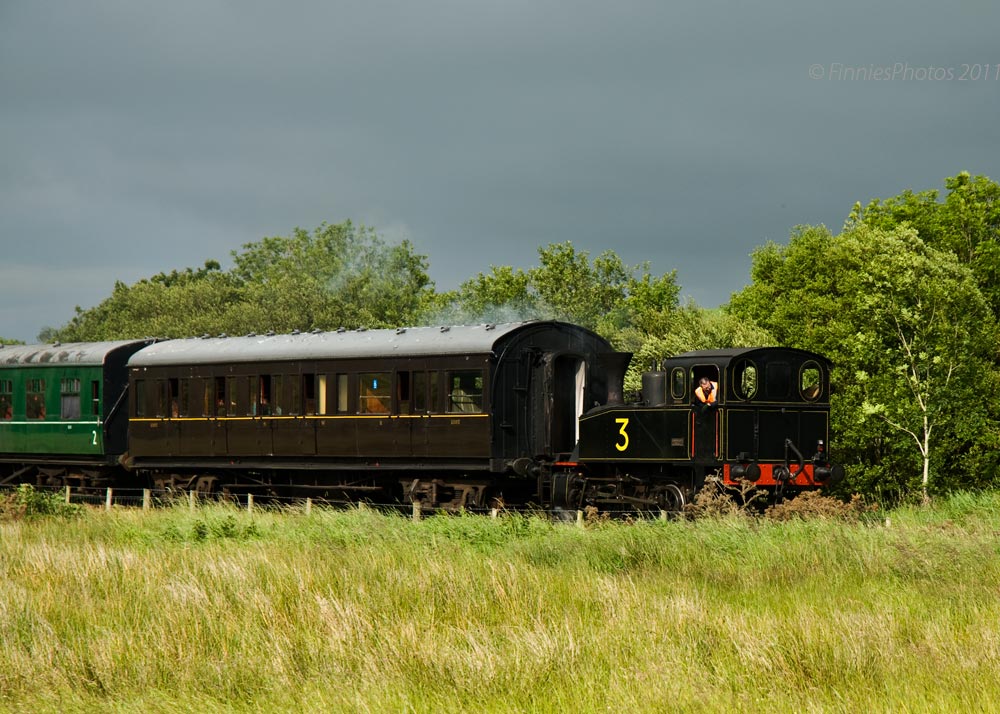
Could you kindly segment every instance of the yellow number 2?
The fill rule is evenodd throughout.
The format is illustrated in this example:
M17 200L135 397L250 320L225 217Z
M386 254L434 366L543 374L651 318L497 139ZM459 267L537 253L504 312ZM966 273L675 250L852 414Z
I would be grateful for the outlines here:
M619 432L623 438L623 442L615 444L615 448L619 451L624 451L628 448L629 442L629 437L626 431L629 420L628 418L619 418L615 420L615 424L622 424Z

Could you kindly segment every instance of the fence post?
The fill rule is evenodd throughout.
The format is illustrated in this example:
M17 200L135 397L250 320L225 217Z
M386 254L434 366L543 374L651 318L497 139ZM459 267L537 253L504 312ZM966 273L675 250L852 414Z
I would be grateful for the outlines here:
M659 513L659 518L662 522L668 520L668 514L666 510L661 509Z
M150 510L151 500L151 489L145 488L143 490L143 498L142 507L144 512L148 512Z
M106 498L105 502L106 510L110 511L112 507L112 488L108 487L106 490Z
M252 515L253 510L253 506L254 500L252 493L247 493L247 512Z
M491 518L495 520L498 518L499 509L495 507L491 509Z
M71 503L71 486L66 484L65 489L65 501L66 505Z
M415 522L419 522L421 519L421 501L413 501L412 506L412 520Z
M306 500L305 509L305 513L307 516L311 515L312 505L312 500L309 496Z
M576 515L576 522L577 526L583 528L585 525L584 514L584 510L577 510Z
M189 490L189 510L193 513L195 510L195 504L196 492L193 490Z

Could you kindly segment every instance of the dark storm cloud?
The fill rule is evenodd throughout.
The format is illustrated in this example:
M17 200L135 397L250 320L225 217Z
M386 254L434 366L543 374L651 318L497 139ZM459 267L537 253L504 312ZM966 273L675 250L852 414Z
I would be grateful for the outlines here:
M349 218L374 225L391 239L409 238L429 257L437 285L447 289L493 264L534 265L538 246L565 239L594 254L613 248L630 264L648 260L657 273L677 269L685 292L704 305L719 304L748 280L749 251L769 239L783 241L796 223L825 223L837 231L854 201L940 186L943 178L964 169L995 176L1000 57L995 38L1000 11L982 0L954 4L764 3L738 8L717 1L670 8L667 3L322 3L179 2L156 7L124 2L4 4L0 9L0 229L5 251L0 276L7 290L0 312L0 335L31 340L42 326L64 324L76 304L90 307L108 294L115 280L132 281L163 270L200 265L262 237ZM933 79L928 68L961 70L963 63L990 66L992 80ZM875 66L904 70L888 81L872 79Z

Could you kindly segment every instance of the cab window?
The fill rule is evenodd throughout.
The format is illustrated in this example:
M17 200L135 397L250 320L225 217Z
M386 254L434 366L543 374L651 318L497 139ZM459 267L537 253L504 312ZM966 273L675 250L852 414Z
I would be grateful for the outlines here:
M738 398L742 400L749 400L753 398L757 392L758 382L758 373L757 368L753 361L746 359L742 359L736 366L733 373L734 377L734 390Z
M674 400L683 400L686 393L686 389L685 370L680 367L674 367L671 372L670 382L671 396Z
M816 401L822 394L822 373L819 364L814 361L807 361L802 367L800 371L799 388L801 397L807 401Z

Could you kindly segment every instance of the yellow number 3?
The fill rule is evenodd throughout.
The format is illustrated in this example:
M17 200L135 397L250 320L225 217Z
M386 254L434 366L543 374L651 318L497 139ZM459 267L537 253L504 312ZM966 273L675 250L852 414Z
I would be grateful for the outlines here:
M615 444L615 448L619 451L624 451L628 448L629 442L629 437L626 431L629 420L628 418L619 418L615 420L615 424L622 424L619 432L623 438L623 442Z

